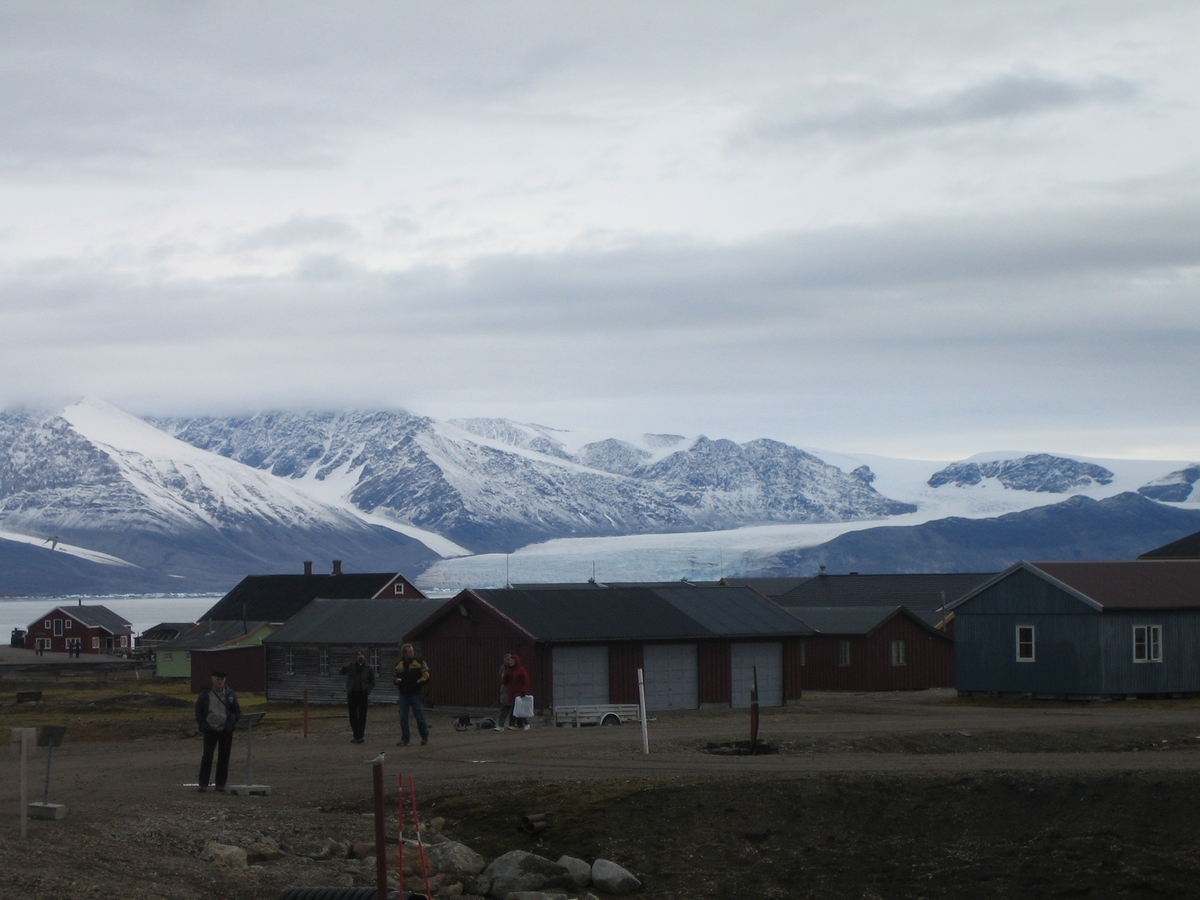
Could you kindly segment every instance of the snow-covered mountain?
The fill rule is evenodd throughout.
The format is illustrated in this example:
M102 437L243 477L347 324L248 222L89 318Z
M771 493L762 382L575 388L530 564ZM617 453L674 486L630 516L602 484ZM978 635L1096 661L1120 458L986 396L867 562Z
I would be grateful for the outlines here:
M476 552L513 550L531 543L556 538L726 529L767 523L848 522L886 517L915 511L912 505L891 500L877 492L866 469L849 474L801 450L776 441L759 440L748 443L647 434L636 442L611 438L573 445L569 433L493 419L474 419L443 423L404 413L318 414L278 413L247 418L157 419L155 424L178 439L350 503L359 510L440 534Z
M101 401L83 401L54 412L17 411L0 414L0 592L43 590L199 590L227 588L248 572L297 571L302 560L343 559L349 571L403 570L427 588L503 583L510 563L520 581L584 579L598 562L607 581L801 571L814 564L821 546L838 539L861 571L899 570L897 533L935 522L946 553L913 557L948 565L956 542L945 539L946 529L989 541L997 534L954 524L1021 513L1065 501L1080 533L1078 553L1150 548L1200 515L1200 465L1179 461L1085 459L1041 453L990 453L959 461L902 460L805 450L765 438L745 443L669 434L588 435L497 419L439 421L402 412L274 413L238 418L137 418ZM1106 544L1084 525L1100 515L1129 534ZM1114 516L1104 501L1128 494L1143 502L1136 515ZM1030 558L1048 542L1025 531Z

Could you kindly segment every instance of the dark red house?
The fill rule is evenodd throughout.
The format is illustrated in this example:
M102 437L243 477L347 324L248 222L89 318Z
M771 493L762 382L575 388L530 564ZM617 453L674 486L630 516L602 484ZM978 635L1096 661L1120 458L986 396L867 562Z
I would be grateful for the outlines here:
M100 654L110 652L129 651L133 645L133 634L130 622L102 605L57 606L29 625L25 639L25 646L30 649L40 649L52 652L65 652L75 647L82 653Z
M430 693L441 706L493 707L498 701L500 663L505 652L519 653L532 678L537 708L638 702L637 669L643 668L648 709L661 710L717 705L749 706L751 680L756 670L762 705L781 705L801 698L801 640L813 631L771 601L751 589L683 584L652 588L582 586L463 591L405 636L417 644L436 677Z
M816 632L804 642L802 666L805 689L858 691L913 690L954 686L954 640L903 606L863 606L793 608L793 613Z

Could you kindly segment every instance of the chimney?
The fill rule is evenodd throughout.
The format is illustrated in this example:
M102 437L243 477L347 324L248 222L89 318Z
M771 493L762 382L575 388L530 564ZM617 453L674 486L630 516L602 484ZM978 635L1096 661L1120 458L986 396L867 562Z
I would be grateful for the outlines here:
M341 565L342 561L338 559L334 559L332 562L333 568L332 574L336 576L342 574Z
M824 577L826 573L826 566L823 564L819 564L819 577Z
M312 575L312 568L313 564L312 561L304 561L303 565L304 567L304 573L307 577Z

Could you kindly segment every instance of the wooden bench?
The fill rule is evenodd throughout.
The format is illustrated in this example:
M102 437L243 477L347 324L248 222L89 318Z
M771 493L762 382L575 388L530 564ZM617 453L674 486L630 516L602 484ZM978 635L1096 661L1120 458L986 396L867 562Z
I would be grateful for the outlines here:
M42 691L20 691L16 692L16 703L19 704L27 702L40 702L42 699Z

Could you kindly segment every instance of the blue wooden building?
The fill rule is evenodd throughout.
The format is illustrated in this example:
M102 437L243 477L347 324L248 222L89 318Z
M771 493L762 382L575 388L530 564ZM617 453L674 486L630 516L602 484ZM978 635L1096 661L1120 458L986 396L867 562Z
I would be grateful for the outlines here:
M1123 562L1020 562L951 604L955 620L955 683L960 694L990 693L1061 697L1163 696L1200 693L1200 560L1139 560Z

